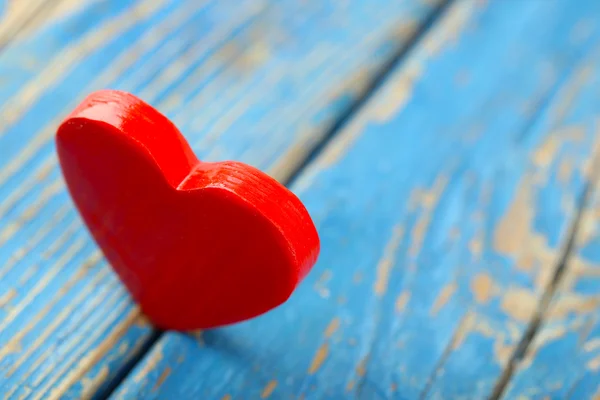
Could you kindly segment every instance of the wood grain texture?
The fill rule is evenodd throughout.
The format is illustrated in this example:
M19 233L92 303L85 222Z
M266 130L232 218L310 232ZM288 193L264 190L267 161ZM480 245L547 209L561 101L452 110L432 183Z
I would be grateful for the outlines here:
M552 299L542 315L542 325L517 368L504 397L506 399L534 399L544 396L551 399L600 399L600 217L600 192L598 188L598 166L597 161L593 168L592 195L582 214L575 237L573 249L565 262L565 271L556 285ZM600 104L600 76L590 71L596 71L600 65L600 53L596 52L595 57L588 66L591 76L584 90L570 113L570 117L583 129L594 131L596 135L600 134L600 114L597 104Z
M2 0L0 3L0 50L14 42L41 29L45 26L53 24L58 19L90 2L91 0L86 1L74 0L31 0L27 1L9 0Z
M589 20L600 14L600 4L593 1L579 2L575 8L570 1L484 2L460 1L454 5L367 105L293 185L318 225L323 249L317 266L286 305L253 321L192 336L170 332L164 335L113 397L119 398L269 398L485 398L492 393L522 338L557 267L590 172L598 133L587 125L580 128L572 104L591 95L584 90L597 69L586 67L585 55L600 46L600 27Z
M133 92L173 118L202 159L237 159L253 164L281 179L285 179L324 136L332 125L362 96L369 83L406 44L438 6L436 1L282 1L271 4L265 1L177 1L173 0L127 1L89 1L31 35L25 35L0 52L0 199L0 392L10 397L90 397L105 391L148 341L153 333L102 258L74 210L59 173L52 140L59 121L88 93L103 86Z

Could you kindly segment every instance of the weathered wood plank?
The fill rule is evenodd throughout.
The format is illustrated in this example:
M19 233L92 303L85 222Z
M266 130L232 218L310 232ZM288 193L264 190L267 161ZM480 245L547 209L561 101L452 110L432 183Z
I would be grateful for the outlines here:
M527 327L558 262L587 179L596 137L592 129L571 129L571 104L591 78L586 68L572 72L589 50L600 46L600 27L588 22L600 13L600 4L594 1L580 2L576 8L568 1L486 2L463 1L456 4L370 102L293 186L315 219L322 239L322 252L318 265L286 305L253 321L192 336L170 332L164 335L113 398L346 398L484 398L490 395Z
M58 19L70 13L83 6L84 1L76 0L35 0L23 1L13 0L11 1L0 1L0 50L6 46L24 36L30 35L45 26L50 25Z
M198 154L205 159L234 158L249 162L284 180L351 105L361 98L370 81L395 57L438 7L437 1L415 1L363 0L350 2L285 0L272 3L254 0L194 1L157 0L129 1L92 1L36 33L11 43L0 56L0 185L0 391L11 396L46 396L87 397L104 392L151 337L152 329L141 317L91 241L70 203L57 167L52 138L58 121L91 90L108 87L131 91L165 111L180 126Z
M598 159L592 170L594 175L591 199L584 210L577 230L573 249L565 264L565 270L556 286L550 303L543 313L541 326L520 363L503 398L527 400L545 396L552 399L600 399L600 192L598 188ZM578 127L594 131L596 135L600 134L600 112L598 108L600 101L600 75L596 73L600 65L600 54L597 54L595 62L588 66L593 76L585 87L586 97L584 102L580 102L571 115ZM570 171L572 160L562 166L562 171Z

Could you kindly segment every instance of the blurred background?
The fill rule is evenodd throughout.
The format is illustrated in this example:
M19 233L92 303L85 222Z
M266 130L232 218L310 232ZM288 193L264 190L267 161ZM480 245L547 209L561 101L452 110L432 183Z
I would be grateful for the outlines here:
M0 0L0 392L5 398L308 399L600 399L600 251L597 176L600 95L600 3L596 0L126 0ZM239 160L255 166L288 186L302 200L314 220L321 239L321 254L315 267L285 304L251 321L203 332L158 331L141 313L91 237L67 192L57 161L54 139L57 126L87 94L102 88L125 90L156 107L176 124L202 161Z

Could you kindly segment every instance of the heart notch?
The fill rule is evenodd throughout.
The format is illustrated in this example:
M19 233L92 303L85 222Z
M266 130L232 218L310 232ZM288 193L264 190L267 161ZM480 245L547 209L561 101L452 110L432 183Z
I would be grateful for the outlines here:
M58 158L71 198L98 246L144 313L155 325L163 329L186 330L207 329L239 322L258 316L284 303L316 262L320 246L317 231L305 207L294 194L270 176L248 165L232 161L209 163L199 161L180 132L166 117L134 95L119 91L103 90L90 94L59 126L56 136Z

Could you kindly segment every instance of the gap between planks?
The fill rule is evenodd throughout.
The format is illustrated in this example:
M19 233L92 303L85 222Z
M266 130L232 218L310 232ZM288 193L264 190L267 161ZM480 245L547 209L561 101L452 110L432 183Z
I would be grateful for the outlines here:
M592 173L589 180L586 183L581 197L578 202L576 214L568 231L567 242L562 250L552 278L547 287L524 334L511 355L507 365L499 378L489 399L492 400L501 400L519 362L523 359L535 337L544 322L544 320L551 302L568 266L569 261L575 249L575 243L580 228L582 216L585 210L589 205L593 194L597 187L597 183L600 178L600 172L597 171L600 166L600 150L595 148L591 158Z
M324 150L335 135L343 129L352 118L368 101L379 88L384 85L392 70L403 60L405 55L413 49L418 46L424 36L444 14L454 0L442 0L437 8L426 18L421 26L412 35L380 68L366 85L364 89L353 103L337 117L322 137L306 154L304 158L294 159L287 168L270 171L271 175L286 186L291 186L309 164ZM108 399L129 375L135 367L146 355L162 337L165 331L153 328L153 333L141 350L111 383L104 393L98 393L98 399Z
M163 334L164 330L153 329L148 340L144 343L138 352L134 353L135 354L109 384L105 389L97 393L95 397L101 399L108 399L112 394L129 375L135 367L146 355L154 346Z
M290 171L275 177L287 186L292 186L303 170L323 151L334 136L343 129L351 119L365 104L381 86L383 86L389 76L391 71L403 60L405 55L412 49L418 46L423 37L444 14L453 0L442 0L439 5L423 22L419 29L412 34L407 40L405 44L398 49L380 68L366 85L363 91L355 101L347 109L343 111L326 131L319 142L318 142L309 150L304 159L297 160L295 164L286 170Z

